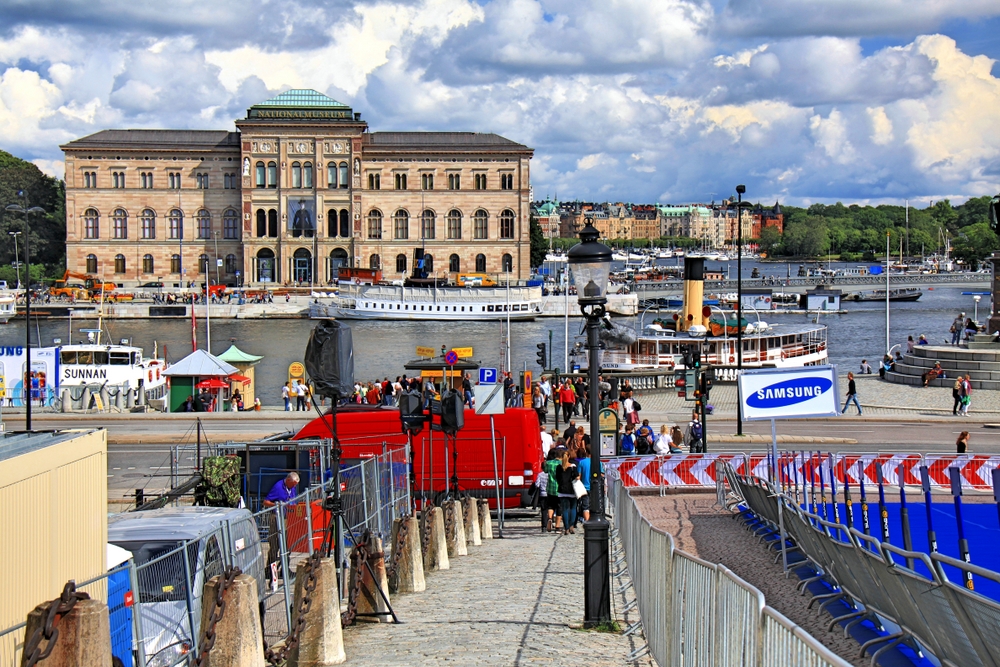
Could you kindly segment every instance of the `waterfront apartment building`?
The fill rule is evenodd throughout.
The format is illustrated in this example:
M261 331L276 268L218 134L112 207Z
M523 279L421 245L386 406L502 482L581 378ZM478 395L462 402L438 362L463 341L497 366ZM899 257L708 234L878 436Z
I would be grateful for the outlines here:
M415 251L422 248L429 275L453 277L459 272L509 273L513 279L526 279L530 271L529 213L530 209L529 163L534 150L495 134L466 132L371 132L358 112L313 90L290 90L250 108L245 118L236 121L237 131L175 130L107 130L64 144L66 171L67 268L96 275L125 286L161 281L171 285L209 281L253 286L333 283L339 265L381 269L386 279L400 279L412 271Z

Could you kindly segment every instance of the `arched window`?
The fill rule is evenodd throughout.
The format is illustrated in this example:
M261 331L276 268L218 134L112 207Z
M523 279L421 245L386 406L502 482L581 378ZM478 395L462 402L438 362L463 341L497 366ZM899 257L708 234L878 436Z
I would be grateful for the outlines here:
M407 271L407 257L405 254L401 253L396 256L396 272L398 273L405 274Z
M88 239L99 239L99 214L97 210L89 207L84 213L84 236Z
M119 253L115 256L114 261L114 272L117 274L124 274L126 271L126 259L124 255Z
M428 275L431 275L433 272L433 255L426 253L424 255L424 268Z
M228 209L223 212L224 228L223 236L227 239L239 239L239 219L238 212L234 209Z
M447 215L447 238L453 240L462 239L462 213L456 209L451 209Z
M341 162L339 166L339 187L342 189L347 189L349 181L348 166L347 162Z
M422 214L421 219L421 239L435 239L436 215L431 209L425 209Z
M224 267L225 273L231 275L236 273L237 267L237 260L235 254L227 254L225 258Z
M302 173L301 164L298 162L293 162L291 168L292 178L292 182L291 187L296 188L302 188Z
M256 174L256 187L261 188L266 187L265 172L265 165L263 161L258 161L255 168Z
M207 254L200 254L198 261L198 272L208 272L209 257Z
M377 254L371 254L369 261L369 269L377 270L381 268L380 261L380 256Z
M265 237L267 232L266 212L262 209L258 209L256 212L256 235L258 238Z
M327 187L332 189L337 187L337 166L335 162L329 162L327 166Z
M506 209L500 215L500 238L505 239L514 239L515 215L513 211Z
M154 260L153 255L149 254L144 254L142 261L142 272L146 274L150 274L154 273Z
M487 262L485 254L479 253L476 257L476 272L481 273L486 272L486 264Z
M333 238L337 236L337 213L336 209L328 209L326 219L327 229L326 234L328 238Z
M269 283L275 281L275 252L269 248L263 248L257 252L256 260L257 270L256 281Z
M382 213L376 209L372 209L368 215L368 239L382 240L383 218Z
M400 240L404 240L408 239L409 221L409 213L404 209L398 209L395 213L393 218L394 226L394 239Z
M267 188L277 188L277 166L275 162L272 161L267 163Z
M92 274L96 274L98 270L98 265L97 256L93 254L88 254L86 257L86 272Z
M502 257L502 271L506 273L512 272L513 264L511 255L505 253Z
M174 274L181 274L181 258L179 254L172 254L171 257L171 268L170 272Z
M112 212L113 234L113 239L128 239L127 220L127 212L121 208L117 208Z
M148 208L143 210L140 216L141 230L142 239L156 239L155 216L155 212L151 209Z
M303 170L302 177L303 187L308 188L313 188L313 166L311 162L305 162L303 166Z
M272 238L278 238L278 214L276 209L268 209L268 236Z
M346 209L341 209L339 217L340 236L344 238L350 238L352 234L351 233L350 212Z
M168 215L169 239L183 239L183 214L181 210L177 209L171 209Z
M474 239L488 239L488 221L489 217L488 212L482 209L478 209L473 215L474 229Z
M331 251L329 259L329 273L328 280L332 282L336 281L339 276L339 268L343 266L348 266L348 256L346 250L342 248L336 248Z
M197 225L198 233L197 238L202 239L207 239L211 238L211 215L207 209L200 209L197 213Z
M449 271L455 273L460 272L460 257L456 254L451 254L449 258Z

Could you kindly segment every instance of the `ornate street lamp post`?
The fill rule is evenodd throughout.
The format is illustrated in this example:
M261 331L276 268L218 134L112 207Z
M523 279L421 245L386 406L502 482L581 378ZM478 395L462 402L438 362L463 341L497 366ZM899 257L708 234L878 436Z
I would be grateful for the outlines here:
M26 337L25 352L26 356L25 373L22 379L25 405L26 407L25 430L32 431L31 375L31 363L30 323L30 287L31 283L29 255L28 213L46 213L41 207L26 207L27 199L23 190L18 192L18 196L24 200L25 206L14 204L7 205L5 211L24 214L24 263L26 270L26 276L24 284L25 296L25 323Z
M568 266L572 273L581 310L587 321L587 345L589 352L589 383L591 448L590 491L591 519L585 522L584 554L585 562L584 577L585 607L584 622L586 627L594 627L610 621L610 584L609 525L604 513L604 476L601 469L599 431L599 328L606 313L606 292L612 260L612 250L597 241L599 233L590 223L580 233L581 243L571 248L568 254Z
M740 184L735 187L738 195L737 212L738 242L738 255L737 259L738 279L737 308L736 312L737 322L737 375L742 374L743 366L743 348L742 301L742 253L743 239L742 216L742 196L746 191L745 185ZM741 407L737 408L737 435L743 436L743 420Z

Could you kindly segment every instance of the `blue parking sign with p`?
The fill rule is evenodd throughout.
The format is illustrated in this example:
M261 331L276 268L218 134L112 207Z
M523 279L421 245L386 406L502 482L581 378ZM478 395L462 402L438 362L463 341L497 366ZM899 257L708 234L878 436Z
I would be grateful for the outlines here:
M496 368L479 368L479 384L495 384L498 380L498 372Z

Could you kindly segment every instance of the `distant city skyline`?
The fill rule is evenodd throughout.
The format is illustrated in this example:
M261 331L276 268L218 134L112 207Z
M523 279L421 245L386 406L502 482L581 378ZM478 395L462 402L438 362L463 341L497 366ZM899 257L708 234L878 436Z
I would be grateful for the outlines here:
M744 182L748 201L806 206L815 202L910 204L922 208L944 197L955 202L1000 191L1000 39L1000 4L986 0L920 0L874 3L864 0L621 0L611 3L588 0L298 0L250 7L232 0L211 4L182 0L167 5L41 0L0 5L0 148L32 161L49 174L63 176L60 144L108 128L177 128L230 129L249 105L288 88L314 88L349 105L383 130L466 130L494 132L535 149L531 177L535 199L692 203L726 199Z

